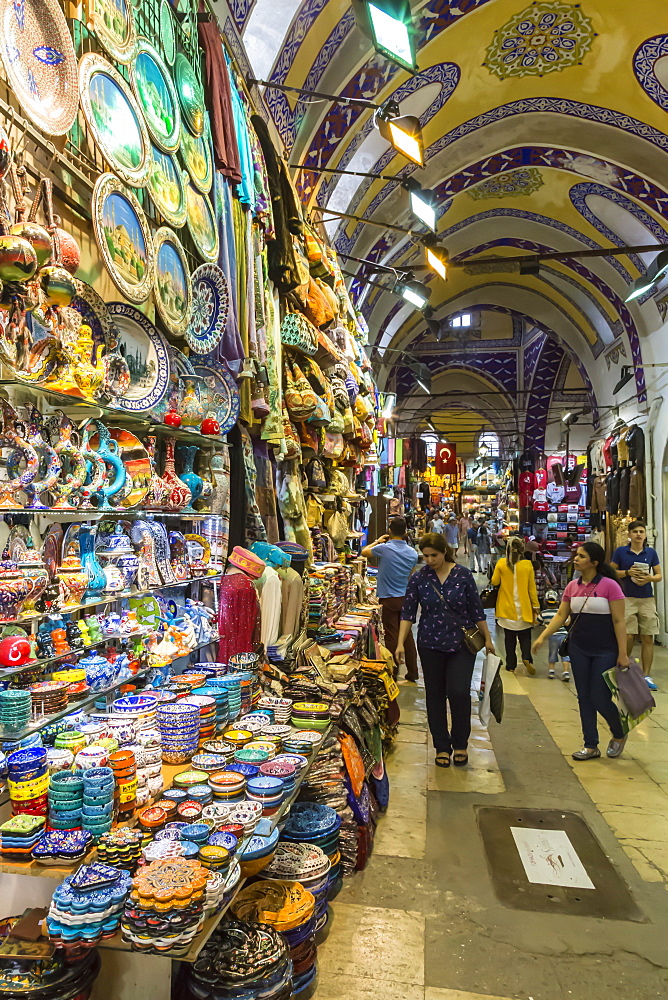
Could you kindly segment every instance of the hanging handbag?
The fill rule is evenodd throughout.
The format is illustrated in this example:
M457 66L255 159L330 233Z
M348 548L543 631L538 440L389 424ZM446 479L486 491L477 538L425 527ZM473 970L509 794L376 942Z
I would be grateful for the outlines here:
M575 626L579 618L584 611L585 608L590 596L593 594L593 589L586 597L582 607L580 611L567 628L567 633L566 635L560 644L558 651L560 658L568 657L569 642ZM596 585L594 587L595 590Z
M462 638L464 644L470 652L476 654L486 646L486 639L477 625L467 626L458 622L462 630ZM443 604L453 617L457 619L461 618L450 606L443 594L435 585L431 580L431 585Z
M483 589L480 594L480 598L483 609L489 610L497 608L496 607L499 589L499 585L494 586L490 585Z
M302 353L308 356L315 356L318 350L318 329L300 312L291 311L286 313L281 322L280 335L282 345Z

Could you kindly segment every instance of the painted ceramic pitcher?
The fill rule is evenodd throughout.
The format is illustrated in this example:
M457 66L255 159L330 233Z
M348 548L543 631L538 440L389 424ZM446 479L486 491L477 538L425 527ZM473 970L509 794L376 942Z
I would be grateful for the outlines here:
M170 494L163 506L168 510L182 510L190 505L192 495L189 486L176 474L174 458L175 450L175 439L170 437L166 439L165 465L162 478L170 487Z

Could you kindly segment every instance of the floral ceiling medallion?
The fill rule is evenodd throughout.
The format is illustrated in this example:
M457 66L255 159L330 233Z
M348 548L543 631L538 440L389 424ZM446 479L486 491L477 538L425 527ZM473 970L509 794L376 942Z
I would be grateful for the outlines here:
M487 59L484 65L501 79L534 75L540 76L578 64L589 50L596 34L589 19L578 4L567 4L558 2L536 2L515 16L495 33L494 40L487 50Z
M536 168L522 168L517 170L507 172L482 182L467 192L473 200L482 200L495 198L512 197L528 195L539 189L544 183L540 171Z

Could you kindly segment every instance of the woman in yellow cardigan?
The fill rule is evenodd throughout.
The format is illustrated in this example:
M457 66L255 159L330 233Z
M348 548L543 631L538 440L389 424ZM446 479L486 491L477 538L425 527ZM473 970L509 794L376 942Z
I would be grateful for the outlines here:
M513 671L517 668L516 644L519 639L523 663L528 673L534 676L535 672L531 651L531 630L536 621L536 617L540 609L537 593L533 565L531 561L524 558L524 543L521 537L513 536L507 542L505 558L498 559L492 578L492 585L499 586L496 607L497 623L504 629L505 637L506 670Z

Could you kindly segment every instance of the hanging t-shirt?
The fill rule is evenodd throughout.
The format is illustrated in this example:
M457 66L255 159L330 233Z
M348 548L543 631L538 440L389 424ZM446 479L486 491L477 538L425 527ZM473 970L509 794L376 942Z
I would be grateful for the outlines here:
M535 479L535 487L538 489L545 489L547 485L547 470L543 468L537 470L534 477Z
M565 493L565 487L557 484L557 483L552 482L547 484L546 493L548 500L553 504L558 504L564 499Z
M546 489L535 489L533 495L533 500L535 501L544 502L547 498Z

